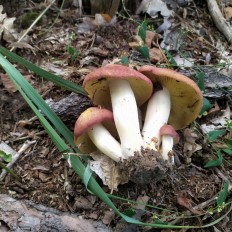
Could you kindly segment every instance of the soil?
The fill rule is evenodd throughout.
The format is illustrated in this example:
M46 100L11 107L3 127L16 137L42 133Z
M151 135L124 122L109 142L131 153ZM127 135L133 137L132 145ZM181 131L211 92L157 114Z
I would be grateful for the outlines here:
M215 151L202 134L200 125L206 123L211 124L210 120L222 115L227 106L231 107L231 93L218 98L213 97L209 99L214 106L215 111L197 119L195 123L182 130L178 131L181 138L179 144L174 146L175 165L171 167L162 162L155 168L139 157L134 161L129 160L121 169L132 168L133 177L128 183L118 186L118 190L111 193L127 200L111 199L122 212L132 213L134 217L148 223L161 219L165 222L181 225L193 225L200 226L211 222L228 212L227 216L213 227L198 229L183 229L179 231L232 231L232 216L228 205L213 215L209 213L217 204L216 198L222 189L226 180L232 181L231 162L231 155L223 156L223 162L221 166L213 168L203 168L209 160L215 159ZM16 151L20 149L26 140L35 141L33 145L23 153L12 169L21 178L21 182L17 180L9 173L0 184L0 193L9 195L17 199L26 199L65 212L76 213L86 219L101 221L114 231L172 231L163 229L155 229L127 224L115 214L100 200L88 192L81 180L58 151L49 138L38 120L29 120L35 116L18 91L12 93L0 78L0 139ZM81 85L85 75L95 68L111 62L115 59L121 57L127 57L131 66L137 68L147 62L137 51L132 49L129 43L135 40L136 30L139 20L143 19L144 15L136 16L132 14L130 20L126 17L119 16L115 24L107 26L87 25L94 28L86 33L78 32L84 16L79 18L77 9L67 6L57 19L57 12L60 5L55 5L48 12L39 26L35 26L29 33L27 43L32 45L34 49L26 48L17 48L15 52L28 60L77 84ZM217 66L222 56L216 45L220 43L229 53L232 49L223 36L216 28L211 19L206 6L202 1L190 1L185 7L178 7L174 16L171 21L174 26L169 39L173 42L173 36L182 33L183 37L176 46L170 43L169 52L172 56L186 54L191 57L194 67L185 69L188 74L197 67L206 67L210 70ZM23 67L16 65L17 69L22 73L44 98L59 102L70 96L71 92L57 87L50 83L31 73ZM57 112L66 125L73 131L75 120L91 103L88 98L80 94L76 96L73 106L75 110L68 108ZM74 48L78 53L78 57L73 60L67 49L68 45ZM29 2L25 9L40 11L39 3L33 4ZM112 192L104 185L98 175L93 175L107 194ZM153 19L146 16L150 25L158 25L161 19ZM222 145L225 138L231 139L231 134L227 133L216 145ZM160 60L156 65L166 66L170 64L165 60ZM142 162L147 168L142 177L140 168ZM17 31L22 30L20 21L22 14L18 17ZM146 208L135 202L141 202L150 205ZM157 43L162 43L162 36L168 39L161 33ZM9 41L3 41L4 45L9 48ZM230 203L230 192L226 201ZM202 148L195 151L197 145ZM197 80L194 76L189 75L192 79ZM152 156L148 153L146 158ZM206 60L209 55L210 61Z

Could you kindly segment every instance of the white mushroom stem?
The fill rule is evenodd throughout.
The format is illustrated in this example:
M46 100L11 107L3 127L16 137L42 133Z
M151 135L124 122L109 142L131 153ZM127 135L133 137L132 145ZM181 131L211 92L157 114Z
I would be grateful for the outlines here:
M102 124L97 124L91 129L87 132L90 138L95 145L102 153L106 155L112 159L117 162L121 160L123 157L120 144L109 132Z
M145 145L145 147L150 149L157 150L160 144L160 137L159 133L160 129L163 125L167 123L169 117L171 106L171 101L169 92L166 88L162 87L164 89L156 91L150 99L148 103L145 119L144 125L142 130L142 134L144 139Z
M112 80L109 85L113 112L115 124L120 138L122 152L125 157L134 156L134 152L140 152L143 145L143 142L140 130L137 105L135 97L130 85L127 80Z
M164 160L165 160L169 161L170 159L170 155L172 156L171 159L172 161L170 162L174 163L174 157L172 153L172 149L174 144L174 141L173 136L169 135L163 135L162 138L162 145L161 154Z

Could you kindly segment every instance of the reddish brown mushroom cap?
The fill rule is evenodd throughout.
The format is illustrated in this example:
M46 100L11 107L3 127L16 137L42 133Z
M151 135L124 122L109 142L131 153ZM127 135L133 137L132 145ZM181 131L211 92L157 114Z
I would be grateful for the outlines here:
M113 113L110 111L106 109L95 107L90 107L81 114L77 120L75 124L74 131L74 142L82 153L89 153L95 151L96 149L95 145L93 143L90 139L87 133L88 129L89 130L95 125L102 123L106 128L112 135L116 135L117 134L116 129L114 125Z
M165 135L168 135L173 137L174 143L175 144L179 142L179 135L176 131L173 126L169 125L165 125L161 127L160 131L160 135L161 137Z
M137 71L131 68L122 65L112 64L94 70L85 77L83 84L84 89L92 100L95 105L100 105L107 108L111 109L111 103L109 87L109 81L116 79L124 79L128 81L134 93L138 106L139 106L146 102L150 97L152 93L153 89L153 85L150 79L149 79L144 75Z
M168 124L172 125L177 130L183 128L189 124L196 119L199 114L203 104L203 97L201 91L194 81L187 77L171 69L159 68L152 66L147 65L140 68L139 71L145 75L150 79L151 79L155 87L155 83L160 83L161 85L169 90L171 98L171 110L168 122Z

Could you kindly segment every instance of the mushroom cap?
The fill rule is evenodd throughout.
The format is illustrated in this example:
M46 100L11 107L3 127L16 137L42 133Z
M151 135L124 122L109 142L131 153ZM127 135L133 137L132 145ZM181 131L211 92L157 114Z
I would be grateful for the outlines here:
M167 125L163 125L160 129L160 136L168 135L173 137L174 143L175 144L179 142L179 135L176 131L173 126L166 124Z
M89 153L97 150L96 146L93 143L89 137L87 132L90 129L95 125L102 123L101 124L115 137L117 136L117 132L114 124L113 113L110 111L106 109L95 107L90 107L81 114L77 120L75 124L74 131L74 142L80 151L84 153Z
M189 78L173 70L164 68L159 68L152 66L146 65L137 70L147 76L153 82L155 88L155 83L160 83L161 85L169 90L171 98L171 108L170 115L167 123L171 125L177 130L185 127L197 118L203 105L203 96L201 91L195 82Z
M131 68L121 65L111 64L94 70L85 77L83 84L84 89L88 94L90 98L95 105L100 105L106 108L111 109L111 103L109 85L110 81L116 79L126 80L129 82L132 89L134 93L137 104L139 106L146 102L150 97L152 93L153 89L153 85L150 79L141 73Z

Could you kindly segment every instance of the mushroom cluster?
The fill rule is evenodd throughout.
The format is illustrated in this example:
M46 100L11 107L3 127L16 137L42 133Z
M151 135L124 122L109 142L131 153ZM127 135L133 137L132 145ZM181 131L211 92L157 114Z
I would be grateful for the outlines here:
M146 65L142 67L137 71L131 68L122 65L112 64L94 70L86 76L83 83L83 87L95 106L88 109L77 119L74 131L75 143L81 152L85 153L89 153L95 150L99 151L117 162L133 157L136 153L142 156L142 150L149 150L158 152L161 156L163 160L173 164L174 160L172 153L173 145L178 142L179 136L176 131L186 126L196 119L202 107L203 101L202 93L194 81L183 75L173 70Z

